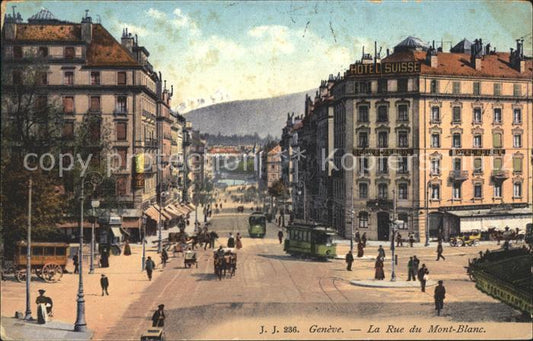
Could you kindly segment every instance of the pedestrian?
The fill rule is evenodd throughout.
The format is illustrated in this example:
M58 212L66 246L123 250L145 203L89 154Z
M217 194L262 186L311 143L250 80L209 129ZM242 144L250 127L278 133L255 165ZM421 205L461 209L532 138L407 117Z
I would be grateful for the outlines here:
M155 262L150 258L152 257L148 256L145 263L145 269L147 273L148 278L151 282L152 277L152 273L155 267Z
M215 244L215 240L218 239L218 235L215 231L211 231L209 234L209 236L210 248L213 249Z
M109 267L109 254L107 248L104 247L102 250L101 258L100 259L101 267L104 268L105 268Z
M416 280L413 275L413 257L410 257L410 258L407 264L408 272L408 277L407 281L411 281L411 279Z
M235 246L235 240L231 232L229 235L228 241L227 244L228 249L229 248L234 248Z
M236 238L236 247L237 249L241 249L242 248L242 244L241 237L240 233L237 233Z
M363 247L367 247L366 246L367 241L366 232L364 232L361 238L361 239L363 243Z
M164 308L164 304L160 304L158 307L158 308L154 313L152 317L152 327L164 327L164 321L166 317L165 315Z
M379 256L378 256L375 263L375 279L378 280L382 280L385 278L384 273L383 266L384 268L383 258Z
M52 315L52 311L53 303L51 298L44 295L46 291L42 289L40 289L39 291L38 289L39 295L35 301L38 306L37 309L37 314L38 324L44 324L48 321L48 317Z
M385 251L382 246L383 245L379 245L378 252L378 256L384 259L385 257Z
M415 240L414 237L413 233L410 233L409 236L409 243L411 248L412 248Z
M397 233L397 235L396 239L397 245L395 246L399 247L402 246L403 248L403 242L402 237L400 233Z
M79 259L78 254L75 254L72 259L73 261L74 269L74 273L78 273L79 271Z
M161 254L161 259L163 267L164 269L166 266L166 264L169 257L167 252L163 247Z
M442 242L439 240L437 248L437 257L436 261L440 261L439 260L441 257L444 261L445 259L445 257L441 254L443 253L443 249Z
M279 243L282 244L284 235L283 234L282 230L281 229L278 231L278 235Z
M100 282L102 290L102 296L104 296L104 291L106 295L109 295L108 291L109 283L108 277L104 274L102 274L101 277Z
M438 284L435 288L434 293L435 304L435 308L437 311L437 315L440 316L440 312L443 308L443 302L445 298L445 295L446 291L443 285L443 281L439 279Z
M425 288L427 281L429 278L429 272L424 263L422 266L418 271L417 275L421 285L421 291L424 292L425 292Z
M358 258L362 258L364 255L364 249L362 241L359 241L357 245L357 251L358 249L357 256Z
M348 251L345 258L347 265L347 271L352 271L352 265L354 261L354 257L353 256L352 251Z
M354 238L356 243L359 243L361 240L360 233L358 229L355 234L355 237Z

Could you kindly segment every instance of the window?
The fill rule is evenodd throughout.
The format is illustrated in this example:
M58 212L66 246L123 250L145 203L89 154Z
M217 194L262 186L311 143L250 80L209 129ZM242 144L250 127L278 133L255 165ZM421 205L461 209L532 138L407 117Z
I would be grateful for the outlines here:
M378 107L378 113L377 122L388 122L388 107L383 105Z
M452 191L453 199L461 199L461 183L454 182L453 185Z
M378 135L378 148L387 148L388 146L388 133L386 132L379 132Z
M513 137L513 147L518 148L522 147L522 143L521 134L515 134Z
M438 93L438 81L436 80L431 80L430 91L432 93Z
M493 163L493 169L496 170L501 170L502 166L502 159L500 158L494 158Z
M117 75L117 84L120 85L126 85L126 72L118 72Z
M360 183L359 186L359 196L361 199L365 199L368 198L368 184L364 183Z
M368 174L369 174L369 159L366 157L361 157L359 160L359 171L361 175Z
M405 174L408 173L408 158L406 157L401 157L398 159L399 163L398 172L401 173Z
M473 170L474 174L478 174L482 173L482 158L476 157L478 158L474 158L474 168Z
M378 198L381 199L387 199L388 197L388 188L387 184L379 184L378 187Z
M100 85L100 72L91 72L90 79L91 77L91 85Z
M118 161L118 167L119 165L120 169L126 169L127 165L127 149L117 149L117 153L119 157L120 158L116 158L117 163Z
M65 122L63 126L63 130L62 134L63 138L68 139L72 139L74 136L74 123L72 122Z
M431 175L439 175L440 173L440 159L437 159L435 158L431 160L431 169L430 171Z
M408 90L408 79L404 79L406 78L402 79L398 79L397 83L398 91L399 92L407 92Z
M460 148L461 146L461 134L457 133L454 133L453 136L452 147L455 148Z
M519 157L514 157L513 160L513 172L516 173L521 173L522 171L522 161L523 159Z
M93 112L99 112L100 110L100 96L91 96L90 101L90 108L89 110Z
M378 160L378 174L387 174L388 172L388 158L386 157L380 157Z
M495 96L500 96L501 94L501 83L494 83L493 86L493 91Z
M48 51L48 47L42 47L42 46L38 48L38 56L41 57L47 57L49 53Z
M515 182L513 185L513 197L518 198L522 197L522 183L518 182Z
M409 147L408 146L408 133L406 132L399 132L398 137L398 147L403 148Z
M73 114L74 112L74 97L70 96L65 96L67 97L63 97L63 113L66 114Z
M432 184L431 187L431 199L434 200L440 200L440 185L436 184Z
M13 49L13 57L17 59L19 59L23 58L23 51L21 46L14 46Z
M494 197L497 198L501 198L502 194L502 184L498 182L494 184Z
M513 122L514 124L518 124L522 123L522 120L521 109L517 108L516 107L513 111Z
M482 146L482 136L480 135L474 135L473 147L476 148L481 148Z
M359 133L359 137L358 144L359 148L367 148L368 146L368 133L366 132L361 132Z
M521 89L521 85L519 84L514 84L513 87L513 96L518 97L516 96L520 96L522 95L521 92L522 92Z
M439 148L440 146L440 134L436 133L433 133L431 136L431 146L435 148Z
M477 183L477 184L474 185L474 198L482 198L482 184Z
M433 108L432 106L431 117L431 122L434 123L439 123L440 121L440 108L436 106L434 106Z
M355 85L355 91L356 95L358 93L366 94L364 93L370 93L371 89L371 83L369 82L356 82Z
M408 115L408 106L403 104L398 106L398 121L407 121L409 120Z
M473 85L473 94L476 95L480 95L480 82L474 82Z
M16 85L21 85L23 84L22 79L22 72L19 70L15 70L12 72L13 84Z
M36 81L38 85L44 85L48 84L47 78L48 74L47 72L43 71L36 73Z
M494 111L494 123L502 123L502 115L501 108L495 108Z
M453 123L461 123L461 108L456 106L457 107L453 107L453 119L452 117Z
M359 228L368 228L368 213L363 211L359 213Z
M378 93L386 93L388 90L388 80L386 79L379 79L378 82Z
M462 162L460 158L455 158L453 161L453 167L454 171L460 171L462 168Z
M119 141L123 141L127 140L127 123L125 122L117 122L116 125L116 130L117 140Z
M127 113L127 96L117 96L116 101L116 107L115 109L116 113L120 113L124 114Z
M502 146L502 134L500 133L493 133L493 147L496 148L501 148Z
M127 195L127 184L128 182L126 177L119 177L117 178L116 187L116 191L118 196L122 196Z
M65 71L64 74L64 85L73 85L74 83L74 72L70 71Z
M460 94L461 92L461 83L459 82L453 82L453 90L452 88L453 94Z
M369 121L368 108L367 106L359 106L358 109L358 121L361 122L367 122Z
M48 97L44 95L40 95L38 97L37 95L35 102L34 101L35 111L40 112L47 109L48 104Z
M64 58L69 59L73 59L75 56L75 51L74 47L65 47L64 50Z
M482 113L481 108L474 108L473 113L473 122L476 123L481 123L482 121Z
M407 190L408 192L408 187L406 183L400 183L398 186L398 198L401 199L405 200L408 199L408 195Z

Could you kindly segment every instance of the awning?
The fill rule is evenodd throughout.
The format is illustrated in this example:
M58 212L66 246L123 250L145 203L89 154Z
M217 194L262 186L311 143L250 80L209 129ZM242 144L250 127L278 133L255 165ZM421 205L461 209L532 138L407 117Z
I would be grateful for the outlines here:
M497 230L504 230L507 225L512 229L518 228L522 230L526 225L532 221L533 215L530 211L519 209L515 209L504 213L496 214L492 211L488 210L480 210L462 211L448 212L446 213L459 218L460 228L460 232L470 232L474 230L487 231L491 228L495 228Z
M133 228L137 229L140 228L140 219L134 219L124 218L122 222L122 227L125 228Z
M166 207L166 210L173 214L176 218L177 217L184 215L173 205L171 204Z
M183 205L190 209L190 211L195 210L196 206L190 203L185 204L187 205Z
M120 228L116 227L111 227L111 230L114 237L120 237L118 238L122 237L122 232L121 234Z
M174 213L170 208L166 207L165 207L163 211L161 212L163 212L171 218L169 219L174 219L180 216L179 215L179 214Z
M56 224L57 229L58 228L67 229L74 229L78 228L79 230L79 221L67 221L69 222L65 222ZM83 228L92 228L92 223L88 222L89 221L84 221L83 226ZM99 228L99 224L95 224L95 228Z
M145 214L151 218L153 220L158 221L159 219L159 214L156 208L152 206L151 206L146 209Z

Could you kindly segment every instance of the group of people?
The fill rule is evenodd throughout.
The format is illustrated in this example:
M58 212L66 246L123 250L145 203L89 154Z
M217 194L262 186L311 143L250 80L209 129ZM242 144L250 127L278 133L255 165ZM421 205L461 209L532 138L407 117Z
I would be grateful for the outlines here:
M229 233L229 235L227 243L227 247L230 248L234 248L241 249L242 247L242 238L240 234L241 233L237 233L235 237L234 237L232 233Z

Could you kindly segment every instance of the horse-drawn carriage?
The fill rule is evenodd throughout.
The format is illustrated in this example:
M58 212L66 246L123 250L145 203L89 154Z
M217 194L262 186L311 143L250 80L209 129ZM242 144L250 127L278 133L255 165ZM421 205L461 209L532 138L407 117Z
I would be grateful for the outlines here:
M226 248L224 249L220 249L214 252L214 272L220 280L228 275L230 278L235 275L236 268L237 262L237 254L235 253L233 248Z
M68 261L67 250L69 245L65 243L43 242L32 242L31 249L31 270L40 278L47 282L56 282L60 280L62 276ZM18 281L22 281L26 280L27 272L27 243L23 241L18 242L13 263L13 270Z
M184 255L184 267L186 268L190 268L194 265L196 265L196 268L198 268L198 265L196 252L193 252L189 250L190 251L186 251Z

